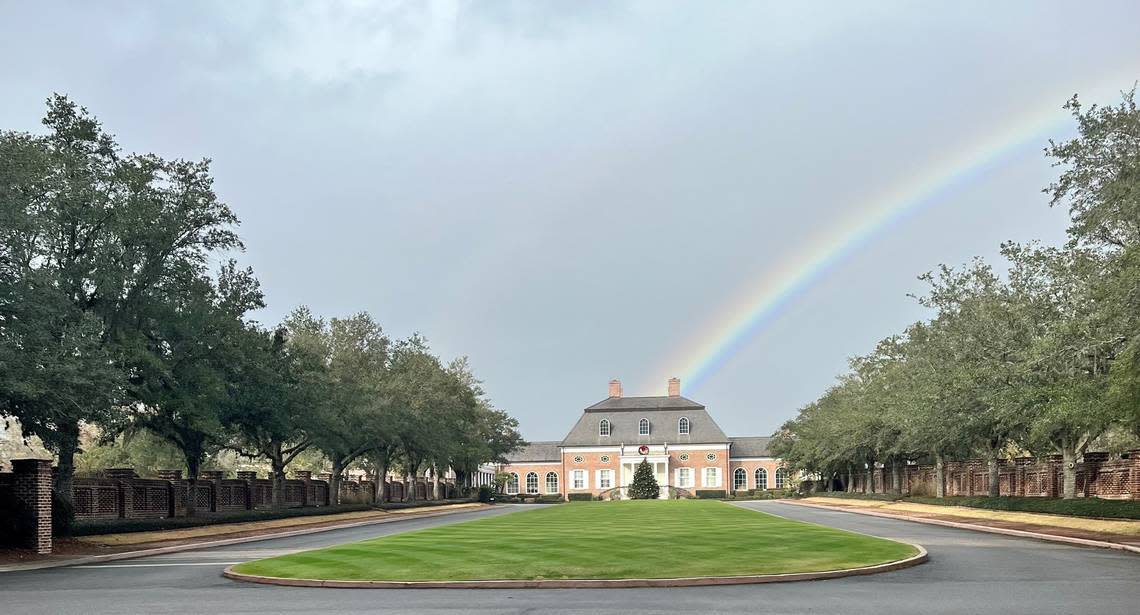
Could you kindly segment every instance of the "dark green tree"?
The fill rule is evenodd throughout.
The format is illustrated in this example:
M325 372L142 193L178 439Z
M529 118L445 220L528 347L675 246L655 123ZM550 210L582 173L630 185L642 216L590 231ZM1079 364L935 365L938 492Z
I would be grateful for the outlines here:
M655 476L653 468L643 459L636 469L634 475L632 483L628 491L629 495L632 499L657 499L660 494L660 489Z

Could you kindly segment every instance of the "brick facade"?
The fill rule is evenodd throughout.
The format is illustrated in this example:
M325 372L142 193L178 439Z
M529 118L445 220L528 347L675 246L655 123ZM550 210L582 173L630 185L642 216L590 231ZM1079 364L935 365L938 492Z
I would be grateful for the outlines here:
M13 476L11 482L11 488L14 494L30 511L33 523L32 534L26 538L26 546L41 554L49 554L52 550L52 478L51 461L38 459L12 459Z

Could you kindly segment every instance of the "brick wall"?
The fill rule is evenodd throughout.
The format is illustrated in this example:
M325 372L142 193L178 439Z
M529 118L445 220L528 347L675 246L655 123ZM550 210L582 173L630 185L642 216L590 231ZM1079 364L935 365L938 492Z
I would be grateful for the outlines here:
M1077 497L1095 497L1109 499L1140 499L1140 450L1134 450L1112 460L1107 453L1087 453L1075 467L1076 475ZM1000 495L1028 497L1061 497L1063 490L1063 463L1059 454L1041 458L1026 457L998 461ZM946 496L988 496L989 479L988 464L981 459L945 463L944 471L945 491ZM934 495L936 491L934 467L927 465L908 465L903 473L902 492L908 494ZM889 468L876 468L872 473L874 485L868 484L866 471L857 472L853 478L854 491L880 494L889 491L890 479Z

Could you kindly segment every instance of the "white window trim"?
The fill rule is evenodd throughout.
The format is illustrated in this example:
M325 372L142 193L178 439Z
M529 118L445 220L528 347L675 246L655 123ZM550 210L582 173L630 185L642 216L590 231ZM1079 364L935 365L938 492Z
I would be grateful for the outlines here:
M675 486L679 488L693 488L694 481L693 472L693 468L685 467L675 469ZM681 477L681 473L684 469L689 471L689 479L687 484L683 483Z
M691 429L691 421L686 417L681 417L678 421L678 435L690 435ZM681 425L684 424L684 431L681 430Z
M753 471L754 480L756 484L756 489L762 489L767 490L769 481L768 478L768 473L766 468L760 467ZM762 486L760 483L755 477L762 470L764 474L764 481Z
M638 436L646 436L651 435L651 424L648 418L642 417L639 421L639 428ZM645 431L643 434L640 426L645 425Z
M599 424L599 437L609 437L612 432L612 425L608 419L602 419ZM606 428L604 433L602 433L603 424Z
M525 482L524 488L527 495L537 495L541 493L541 483L539 480L539 473L532 471L526 474L524 478ZM530 478L533 474L535 478L535 485L533 493L530 489Z
M589 489L589 472L583 469L576 469L571 471L571 479L568 488L571 490L576 490L580 491ZM576 487L577 476L581 476L583 480L583 487Z
M595 483L598 489L610 489L614 487L615 477L614 471L611 469L600 469L595 472ZM603 482L602 479L603 473L609 473L609 486L603 486Z
M739 490L748 490L748 484L749 480L747 468L739 467L733 470L732 487L734 491ZM738 488L736 482L736 478L738 474L744 474L744 485Z
M556 487L561 487L560 479L557 472L547 472L543 477L543 486L545 489L545 493L549 495L559 494L560 490ZM555 478L555 483L556 489L552 491L550 490L549 479L551 474L553 474Z
M507 494L511 495L515 495L519 494L521 487L521 480L519 474L516 472L509 473L514 477L514 481L513 492L512 489L512 481L508 479L506 486L506 490Z
M713 466L707 466L702 468L701 479L702 483L702 487L711 488L719 488L723 483L720 473L721 468ZM707 481L708 470L714 470L716 479L714 484L709 484Z

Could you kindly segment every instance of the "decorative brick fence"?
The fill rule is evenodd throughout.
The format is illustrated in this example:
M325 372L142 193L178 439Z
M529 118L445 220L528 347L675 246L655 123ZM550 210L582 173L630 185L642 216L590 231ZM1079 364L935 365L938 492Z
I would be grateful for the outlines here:
M1129 499L1140 500L1140 450L1132 450L1118 458L1110 459L1108 453L1086 453L1075 468L1077 497L1094 497L1106 499ZM1042 458L1026 457L999 461L998 468L1001 496L1044 497L1061 497L1063 481L1063 462L1059 454ZM989 475L987 463L981 459L946 463L944 468L945 496L988 495ZM900 469L900 491L904 494L934 495L936 491L936 475L934 466L908 464ZM858 492L883 493L892 491L892 475L889 467L877 467L870 471L857 472L853 478L854 490Z
M195 514L217 513L268 508L272 506L273 480L266 478L258 478L255 472L238 472L235 479L226 479L221 471L201 471L197 481L192 484L177 470L160 470L157 478L140 478L131 467L102 470L100 477L73 479L73 496L76 518L86 520L126 518L133 519L187 516L192 509ZM329 474L313 479L309 471L296 471L293 478L285 481L283 498L285 507L316 507L329 505ZM341 503L374 503L375 482L366 480L346 480L341 482ZM409 489L401 481L385 482L385 492L392 500L401 499ZM431 485L417 480L417 500L430 499L432 492ZM441 483L444 498L454 494L454 485Z

